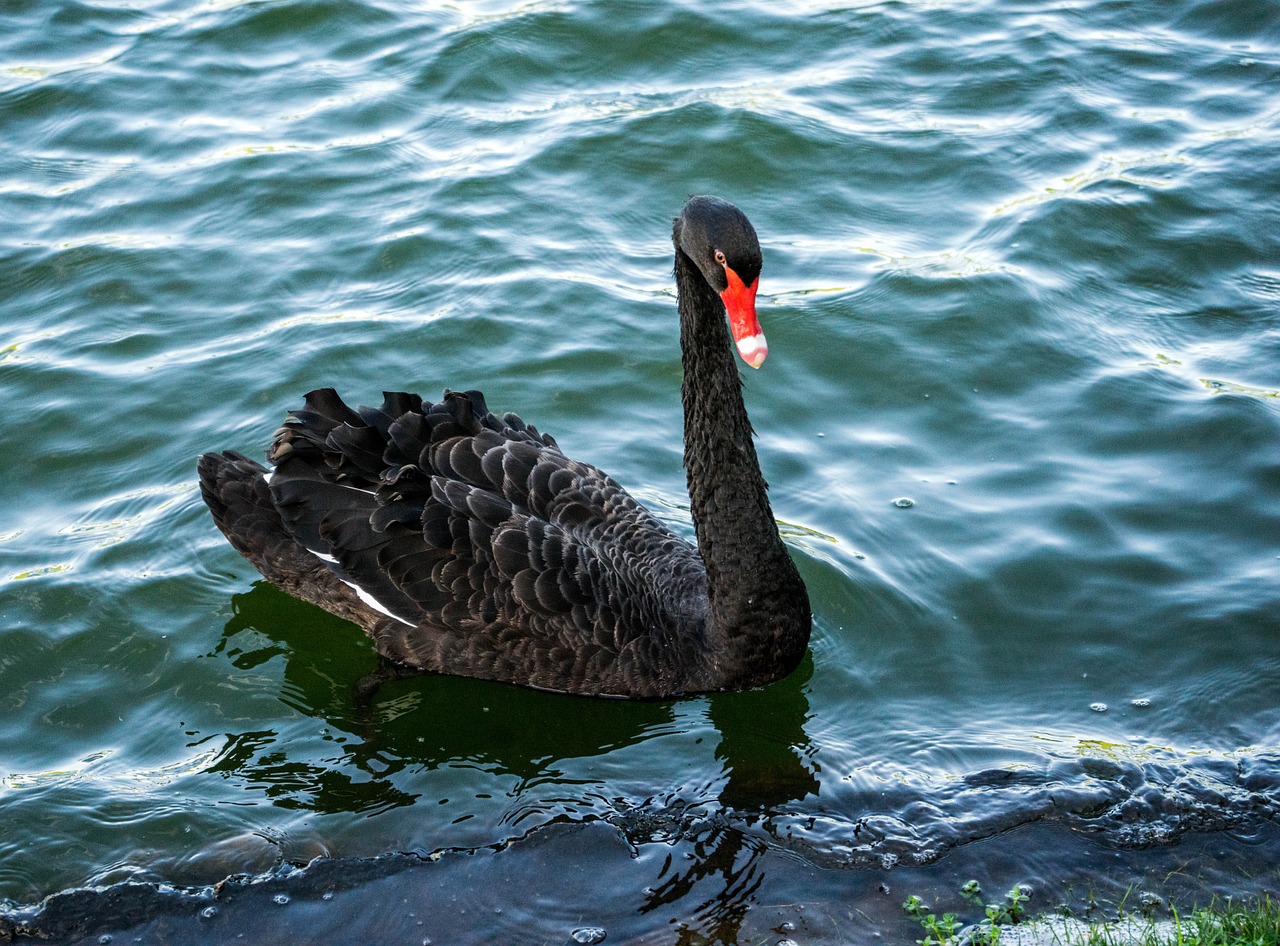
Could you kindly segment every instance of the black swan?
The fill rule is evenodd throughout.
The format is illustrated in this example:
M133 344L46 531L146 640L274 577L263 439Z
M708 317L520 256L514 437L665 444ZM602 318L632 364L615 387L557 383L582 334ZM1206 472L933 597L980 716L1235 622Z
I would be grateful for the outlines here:
M269 454L273 472L235 451L203 455L197 463L202 493L217 525L233 546L276 586L363 627L385 656L412 667L583 695L649 699L757 687L789 675L807 649L812 619L806 589L779 535L757 459L726 319L741 358L758 368L768 352L754 310L762 258L755 231L741 210L717 198L701 196L689 199L672 227L683 365L684 459L698 549L688 545L599 469L565 457L552 437L514 416L490 413L480 392L446 392L438 404L407 393L387 393L381 407L350 409L332 389L314 390L276 433Z

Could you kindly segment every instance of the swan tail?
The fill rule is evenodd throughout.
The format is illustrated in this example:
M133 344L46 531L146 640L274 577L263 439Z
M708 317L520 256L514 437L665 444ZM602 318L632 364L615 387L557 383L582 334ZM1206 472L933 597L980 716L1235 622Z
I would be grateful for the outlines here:
M232 546L266 578L286 592L359 624L370 624L370 612L352 591L323 562L304 548L290 535L275 506L269 489L268 470L256 461L234 451L202 454L197 463L201 494L217 526Z

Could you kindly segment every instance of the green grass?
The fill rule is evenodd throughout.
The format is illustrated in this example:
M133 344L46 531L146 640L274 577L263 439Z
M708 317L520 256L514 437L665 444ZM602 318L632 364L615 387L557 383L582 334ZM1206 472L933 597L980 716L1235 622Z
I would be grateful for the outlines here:
M1165 919L1120 911L1119 919L1107 922L1086 922L1071 917L1047 915L1029 918L1024 905L1030 894L1017 884L999 901L984 903L978 883L972 880L959 890L962 896L982 909L985 918L975 925L963 925L954 913L935 913L916 896L908 897L902 908L920 923L925 935L916 942L922 946L1066 946L1280 946L1280 906L1268 895L1259 899L1217 902L1182 913L1173 908Z
M1158 921L1130 917L1127 924L1091 926L1085 938L1065 941L1083 946L1117 946L1131 944L1139 946L1280 946L1280 907L1269 896L1253 901L1228 901L1193 910L1185 916L1174 911L1170 920Z

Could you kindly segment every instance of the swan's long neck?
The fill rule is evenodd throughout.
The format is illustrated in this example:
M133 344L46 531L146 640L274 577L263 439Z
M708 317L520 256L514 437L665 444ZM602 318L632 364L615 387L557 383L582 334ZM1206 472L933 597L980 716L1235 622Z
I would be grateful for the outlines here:
M807 644L810 622L809 606L804 587L776 527L753 442L753 432L743 401L742 386L721 300L689 258L677 248L675 270L679 303L683 363L684 455L692 513L701 555L706 568L713 629L758 655L766 647L776 659L799 661Z

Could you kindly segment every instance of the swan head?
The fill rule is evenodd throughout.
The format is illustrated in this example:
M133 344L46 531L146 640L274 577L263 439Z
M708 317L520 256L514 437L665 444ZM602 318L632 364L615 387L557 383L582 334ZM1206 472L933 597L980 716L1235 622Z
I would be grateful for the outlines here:
M745 215L734 205L713 196L695 196L688 200L676 221L674 230L677 246L696 266L724 303L729 325L738 353L748 365L757 369L767 357L767 344L755 312L755 300L762 263L762 255L755 230Z

